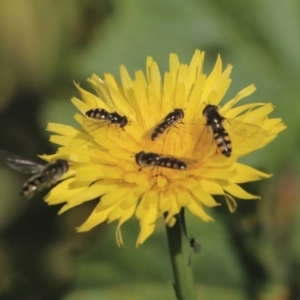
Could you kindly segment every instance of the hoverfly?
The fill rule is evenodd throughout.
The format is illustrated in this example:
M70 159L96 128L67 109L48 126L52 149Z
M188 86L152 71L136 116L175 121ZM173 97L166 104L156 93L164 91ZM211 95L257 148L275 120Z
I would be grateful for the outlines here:
M184 118L184 114L183 110L179 108L175 108L175 109L164 117L160 122L155 125L150 129L143 135L143 139L150 136L151 140L154 141L158 139L166 130L172 126L175 126L175 124L180 122Z
M228 133L227 132L223 126L223 121L226 119L220 115L218 111L218 107L214 105L208 104L204 109L202 113L206 118L206 125L211 127L213 133L214 139L218 148L222 154L228 157L231 155L232 149L231 140Z
M62 159L58 159L54 162L43 165L38 164L27 159L24 159L16 155L8 153L4 151L0 151L0 158L11 168L19 172L27 174L35 174L25 181L20 192L21 196L26 197L24 198L29 199L39 192L45 188L49 187L56 183L60 179L62 175L68 171L69 165L67 160Z
M92 109L86 112L85 114L90 118L96 120L102 120L107 122L111 124L118 124L120 128L122 128L124 131L124 127L128 124L128 120L126 116L125 115L123 116L120 115L116 112L110 113L105 110L105 109L95 108L97 109Z
M135 155L135 160L138 165L142 167L151 166L161 167L174 169L183 170L187 168L187 166L185 162L172 156L165 156L158 154L150 152L147 153L143 151L141 151Z

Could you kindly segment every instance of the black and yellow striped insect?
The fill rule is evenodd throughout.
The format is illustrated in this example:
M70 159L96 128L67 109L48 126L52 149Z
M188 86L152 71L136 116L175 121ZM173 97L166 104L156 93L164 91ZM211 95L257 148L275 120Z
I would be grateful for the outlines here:
M9 153L5 151L0 151L0 158L11 168L19 172L27 174L33 174L23 185L20 193L24 198L29 199L39 192L45 188L49 187L56 183L62 176L62 175L68 171L69 165L68 161L63 159L59 159L54 162L43 165L38 164L30 160L22 158L16 155Z
M174 110L165 116L162 120L152 127L144 134L142 138L144 139L148 139L149 138L153 141L157 140L164 132L172 126L175 126L175 124L181 122L184 117L184 112L183 110L179 108L175 108Z
M88 111L85 113L87 117L88 117L95 120L101 120L106 122L110 124L117 124L121 128L124 130L124 127L128 124L128 120L126 116L122 116L116 112L110 113L104 109L98 108L94 109L92 109Z
M228 133L227 132L223 126L223 121L226 119L220 115L218 111L218 107L214 105L209 104L203 109L203 114L206 118L206 125L211 127L213 134L214 139L218 148L222 154L228 157L230 157L232 151L232 147L231 140Z
M165 156L158 154L150 152L146 152L142 151L135 155L135 160L138 165L142 168L143 167L152 166L168 168L174 169L183 170L187 168L187 165L183 160L176 158L172 156Z

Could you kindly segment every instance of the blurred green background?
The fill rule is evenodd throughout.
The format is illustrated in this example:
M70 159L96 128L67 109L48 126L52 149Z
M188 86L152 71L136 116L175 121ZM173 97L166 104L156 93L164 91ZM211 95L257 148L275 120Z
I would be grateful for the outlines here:
M101 76L105 73L112 73L119 79L119 64L125 64L131 73L138 69L145 70L145 57L150 54L157 60L163 72L167 69L169 53L176 52L182 62L189 62L196 48L206 51L205 71L209 72L220 52L225 66L229 63L234 65L232 85L225 101L252 82L259 88L249 101L272 102L276 107L273 117L282 117L288 128L270 145L243 160L264 171L275 174L272 179L245 187L248 191L262 195L262 201L239 201L237 213L231 215L225 206L213 211L217 222L207 224L188 214L188 232L201 244L202 250L198 255L190 252L199 299L300 299L300 214L298 200L298 180L300 168L299 146L300 84L300 2L296 0L262 0L258 1L210 0L151 0L76 0L53 1L23 0L2 0L0 7L0 147L36 161L36 154L51 153L56 149L48 142L49 134L44 130L48 122L75 124L73 117L75 110L68 99L77 94L73 80L88 88L85 80L94 72ZM0 213L0 299L36 300L123 299L175 299L172 287L173 278L163 222L158 223L155 233L137 251L134 246L139 224L133 220L124 226L123 233L127 248L117 248L115 241L115 224L99 227L88 233L78 234L73 229L83 222L95 205L91 202L57 217L58 206L49 207L42 201L43 193L28 202L22 202L17 192L26 178L0 164L1 191Z

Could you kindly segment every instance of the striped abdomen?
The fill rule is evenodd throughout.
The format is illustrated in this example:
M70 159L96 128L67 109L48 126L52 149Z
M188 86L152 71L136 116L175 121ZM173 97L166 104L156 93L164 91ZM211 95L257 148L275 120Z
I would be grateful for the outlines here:
M166 121L165 121L161 123L153 130L153 132L151 136L151 140L154 141L159 138L161 134L163 134L166 129L172 124L172 122Z
M222 127L217 129L215 128L213 128L213 132L214 138L218 148L222 154L228 157L231 155L232 149L231 141L229 136L226 130Z
M182 170L187 168L187 167L186 163L176 158L169 156L165 157L161 157L159 160L158 164L160 167L164 167L174 169L178 169Z
M98 108L94 109L92 109L86 112L86 116L88 116L90 118L98 120L108 120L109 118L109 114L106 110Z
M41 173L35 175L28 179L23 185L20 194L26 198L29 199L37 193L45 188L50 186L57 182L63 174L67 172L69 167L68 161L62 159L58 159L57 161L53 163L49 163L49 164L45 166Z
M224 120L225 122L225 118L219 114L218 109L219 108L215 105L207 104L203 110L203 114L206 118L206 125L210 127L211 127L213 134L214 139L220 152L228 158L231 154L232 150L231 141L229 136L227 132L224 128L223 125Z

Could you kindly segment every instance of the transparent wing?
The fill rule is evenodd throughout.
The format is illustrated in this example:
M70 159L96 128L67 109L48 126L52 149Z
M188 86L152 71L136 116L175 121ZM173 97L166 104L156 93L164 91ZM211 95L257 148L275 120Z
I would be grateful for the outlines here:
M265 138L268 136L268 132L260 127L256 125L249 123L243 122L238 120L230 119L226 119L223 124L224 124L224 128L226 129L230 136L233 135L238 136L240 141L244 140L242 139L247 139L260 140Z
M177 157L175 158L183 162L187 165L187 168L192 167L196 164L197 164L197 160L191 158L181 157Z
M104 119L102 119L92 118L86 115L85 114L86 118L83 125L86 131L94 130L98 128L101 128L107 126L111 124L108 120Z
M147 140L151 140L151 137L154 132L154 131L158 124L159 126L160 122L157 123L145 132L143 134L141 137L142 140L147 141Z
M197 160L198 161L205 161L206 158L211 156L215 154L215 153L220 150L216 150L216 143L215 141L213 132L211 127L209 126L203 126L202 132L200 133L199 137L195 136L195 138L197 141L196 145L194 149L194 155L193 159Z
M97 79L101 82L101 85L98 86L99 90L100 89L102 95L106 101L106 104L111 108L114 110L116 110L110 95L109 90L106 83L105 82L105 81L100 78Z
M19 172L27 174L35 174L42 171L43 167L43 165L41 165L27 159L22 158L19 156L10 153L4 150L0 150L0 159L4 161L9 167Z

